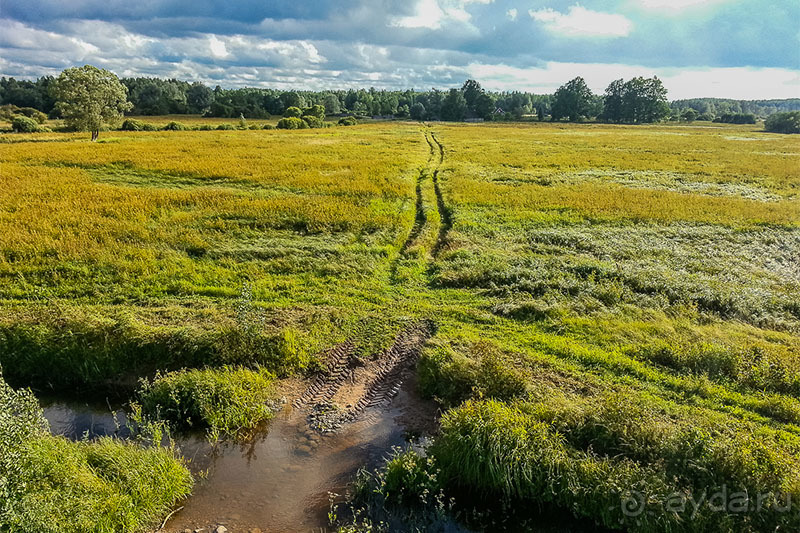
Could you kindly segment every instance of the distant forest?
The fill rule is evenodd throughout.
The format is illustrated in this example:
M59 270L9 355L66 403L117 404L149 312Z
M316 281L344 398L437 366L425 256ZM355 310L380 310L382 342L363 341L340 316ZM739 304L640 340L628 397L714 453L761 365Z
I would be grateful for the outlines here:
M198 114L212 117L259 118L284 114L289 107L306 108L321 104L329 115L352 115L372 117L393 117L423 120L597 120L626 123L654 122L661 120L713 120L725 122L751 122L778 112L800 110L800 99L744 101L712 98L704 98L666 102L666 90L657 78L637 78L613 81L602 95L592 93L581 78L575 78L550 95L540 95L524 92L495 92L483 90L478 82L469 79L460 89L420 91L389 91L376 89L313 91L285 91L257 88L225 89L217 86L213 89L199 82L191 83L181 80L137 77L121 79L128 90L128 97L133 106L130 115ZM49 89L54 80L51 75L31 81L0 77L0 104L36 109L53 118L59 118Z

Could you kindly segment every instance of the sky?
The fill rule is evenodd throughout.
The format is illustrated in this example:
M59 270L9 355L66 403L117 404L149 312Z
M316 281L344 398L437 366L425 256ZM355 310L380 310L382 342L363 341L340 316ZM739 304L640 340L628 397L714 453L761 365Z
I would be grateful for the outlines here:
M477 79L486 89L549 93L578 74L599 94L613 79L658 75L674 99L709 96L742 99L800 97L800 0L459 0L224 0L2 0L0 7L0 76L31 79L56 74L68 67L90 64L113 71L120 77L143 76L171 77L230 88L245 86L318 90L355 88L418 89L458 87L467 78Z

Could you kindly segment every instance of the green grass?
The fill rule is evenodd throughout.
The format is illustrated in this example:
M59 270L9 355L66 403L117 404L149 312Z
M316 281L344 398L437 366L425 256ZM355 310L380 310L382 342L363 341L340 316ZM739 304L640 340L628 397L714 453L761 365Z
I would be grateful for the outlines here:
M192 477L174 450L157 446L144 447L134 442L123 442L109 438L77 442L49 435L41 410L30 391L12 389L0 378L0 464L0 530L24 533L68 532L81 533L89 532L100 533L138 532L153 526L179 500L189 494L192 486Z
M153 420L166 420L179 429L206 429L211 439L216 440L221 436L240 438L246 437L250 432L273 416L271 401L274 393L270 384L275 377L265 371L256 371L239 368L226 367L221 369L185 370L156 376L152 381L145 381L139 391L142 413Z
M194 402L194 391L207 386L233 399L244 393L215 370L228 366L285 376L318 368L317 353L349 339L363 358L379 353L403 326L424 317L436 320L437 333L424 350L418 369L422 391L445 407L444 431L429 452L445 476L438 478L447 497L478 492L508 506L551 505L614 526L643 531L763 531L797 515L700 512L694 519L679 521L658 503L675 490L694 497L727 484L733 490L797 493L800 422L800 220L798 150L792 139L747 126L502 124L422 126L408 122L301 131L117 132L93 146L80 136L54 133L6 136L0 163L0 363L11 383L61 389L135 382L135 378L173 371L159 396L181 419L211 425L216 403ZM653 495L653 513L636 520L621 514L621 504L634 492ZM464 477L455 477L459 447L466 449ZM186 391L178 402L168 398L176 390Z

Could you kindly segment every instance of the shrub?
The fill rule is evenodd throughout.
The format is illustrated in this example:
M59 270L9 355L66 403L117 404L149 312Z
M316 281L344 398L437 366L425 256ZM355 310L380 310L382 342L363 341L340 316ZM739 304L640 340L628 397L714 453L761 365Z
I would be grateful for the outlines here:
M17 108L17 113L25 116L34 120L40 124L44 124L47 120L47 115L44 113L34 108L28 107Z
M321 105L317 104L303 110L302 117L315 117L323 121L326 114L325 107Z
M15 117L12 121L12 130L19 133L34 133L40 131L40 127L38 123L34 120L30 118L21 115Z
M284 115L285 118L299 118L303 115L302 111L299 107L291 106L285 110Z
M224 123L217 126L216 130L234 130L236 129L233 125L228 123Z
M527 392L526 376L514 363L509 356L488 342L479 342L462 349L464 355L447 346L438 346L425 351L419 362L419 385L424 394L436 397L449 406L454 406L473 395L480 397L507 400L524 397Z
M211 437L222 435L242 436L273 415L268 403L272 393L271 383L273 376L265 370L257 371L239 368L226 367L222 369L184 370L156 376L153 381L144 381L140 393L143 412L146 416L169 421L180 429L207 428Z
M316 116L309 115L307 116L303 116L302 119L307 125L310 128L320 128L324 127L324 121Z
M165 131L182 131L188 129L184 125L180 123L175 121L171 121L163 127L164 132Z
M264 124L263 127L264 130L271 130L275 129L275 126L271 124Z
M196 128L200 131L210 131L214 129L215 128L211 125L207 124L203 124Z
M303 119L295 117L287 117L289 118L284 118L278 121L276 128L281 129L303 129L308 128L308 125Z
M143 131L146 124L142 121L134 119L127 119L123 121L120 129L123 131Z
M733 124L756 124L756 117L754 114L740 113L726 113L715 119L714 118L714 122L728 123Z
M794 134L800 133L800 111L791 111L793 112L776 113L768 117L765 122L765 131L777 133Z
M353 126L358 124L358 122L355 117L350 116L348 117L344 117L340 119L339 118L338 125L343 126Z

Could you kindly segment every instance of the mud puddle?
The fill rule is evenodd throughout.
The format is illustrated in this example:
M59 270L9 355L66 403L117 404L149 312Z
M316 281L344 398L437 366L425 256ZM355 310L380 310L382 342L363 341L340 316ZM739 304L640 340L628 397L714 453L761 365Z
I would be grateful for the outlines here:
M171 518L164 531L181 532L203 528L207 532L222 524L231 532L247 532L256 528L264 532L326 531L330 504L329 493L344 494L359 467L378 467L393 447L416 443L416 436L430 432L437 416L435 408L420 401L413 392L413 381L407 381L390 406L370 408L357 420L333 434L321 434L308 428L305 411L288 406L274 418L264 436L246 445L227 443L213 447L200 439L181 443L181 448L194 470L208 470L208 479L199 480L191 497L183 504L184 508Z

